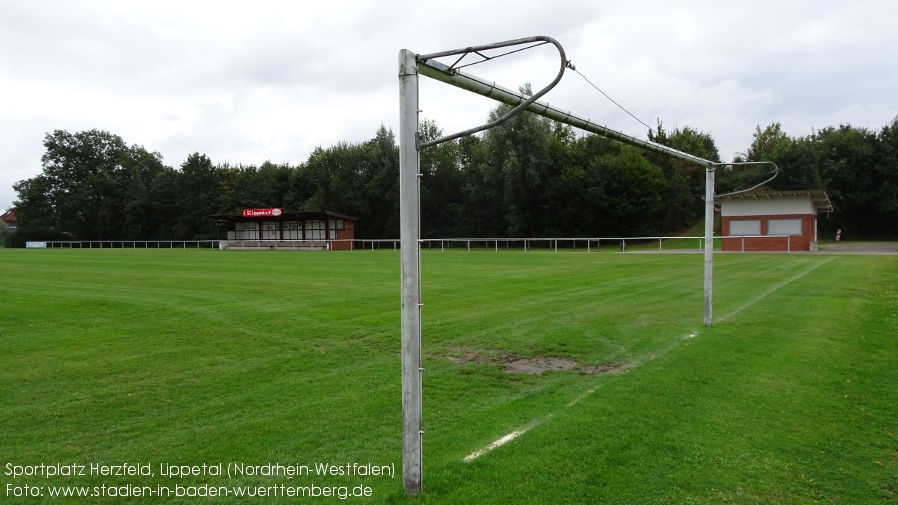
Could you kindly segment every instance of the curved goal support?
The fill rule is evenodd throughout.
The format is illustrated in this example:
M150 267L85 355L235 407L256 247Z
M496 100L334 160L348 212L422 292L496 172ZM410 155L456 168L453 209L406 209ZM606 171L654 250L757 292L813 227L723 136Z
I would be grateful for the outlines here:
M774 169L771 176L765 180L752 186L749 188L723 194L715 195L715 198L725 197L748 192L753 190L770 182L778 176L780 172L779 168L775 163L766 161L762 161L758 162L744 162L722 163L717 166L736 166L740 167L745 166L751 166L770 165Z
M564 50L560 43L551 37L541 36L534 36L486 45L477 46L424 55L419 55L415 57L419 64L424 64L449 76L461 75L458 64L465 57L471 54L476 54L483 58L481 62L494 59L481 54L481 52L493 49L537 43L537 45L530 45L528 49L546 43L554 45L558 51L561 61L560 67L555 79L542 89L528 98L521 97L521 102L504 115L489 123L453 134L426 142L418 143L418 150L492 128L503 123L523 110L554 88L563 76L568 64ZM453 65L447 66L435 60L437 58L455 55L462 55Z

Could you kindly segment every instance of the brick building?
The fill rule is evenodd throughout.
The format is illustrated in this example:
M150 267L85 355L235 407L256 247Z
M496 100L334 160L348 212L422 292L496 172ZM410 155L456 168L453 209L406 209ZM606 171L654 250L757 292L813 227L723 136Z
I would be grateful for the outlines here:
M219 248L223 250L353 250L354 229L357 218L329 211L284 211L278 207L267 209L244 209L241 214L210 216L219 223L220 230L222 225L226 226L225 239L219 241Z
M0 221L4 222L8 227L11 233L17 231L17 218L13 210L8 210L0 215Z
M831 212L833 208L828 196L824 191L800 191L751 192L721 197L717 200L720 210L721 220L722 250L727 251L817 251L817 217L820 212Z

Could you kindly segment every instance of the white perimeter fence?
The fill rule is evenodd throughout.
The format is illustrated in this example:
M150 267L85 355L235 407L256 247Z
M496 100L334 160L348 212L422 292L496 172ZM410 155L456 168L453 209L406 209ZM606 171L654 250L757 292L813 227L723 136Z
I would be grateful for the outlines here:
M560 250L594 252L605 250L626 251L628 247L635 247L641 250L664 250L703 251L705 237L609 237L605 238L444 238L420 240L422 249L435 250L504 250L543 251L550 250L556 252ZM349 250L399 250L400 239L337 239L331 240L244 240L236 241L214 240L173 240L55 241L29 242L27 248L103 249L220 249L226 244L233 250L303 250L307 249L324 250L338 249Z
M625 252L629 249L641 251L702 252L704 247L704 236L681 237L617 237L595 238L445 238L420 240L422 249L446 251L451 250L479 251L488 250L497 251L504 250L543 251L580 251L585 252L616 251ZM399 250L400 239L344 239L340 240L246 240L236 241L214 240L182 241L161 240L127 241L62 241L28 242L28 248L115 249L221 249L227 243L230 250L356 250ZM745 241L760 238L783 238L786 242L786 252L791 252L791 241L788 235L764 236L731 236L714 238L741 239L741 252L745 252Z
M460 238L426 239L420 240L422 249L439 250L444 251L449 249L482 250L493 250L497 252L501 250L520 249L524 251L573 251L596 252L607 250L626 252L628 248L638 248L639 250L702 251L704 246L704 237L607 237L603 238Z
M219 240L180 241L162 240L142 240L138 241L130 240L124 241L116 240L114 241L52 241L30 242L26 242L26 248L60 248L83 249L197 249L218 249Z

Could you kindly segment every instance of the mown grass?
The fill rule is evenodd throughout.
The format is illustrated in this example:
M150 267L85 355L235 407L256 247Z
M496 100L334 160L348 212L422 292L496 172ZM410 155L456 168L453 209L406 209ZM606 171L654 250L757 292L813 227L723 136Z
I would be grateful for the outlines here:
M3 485L30 485L175 484L158 474L158 464L269 463L369 463L395 466L398 477L190 477L179 484L372 486L372 503L898 503L898 303L896 258L811 255L718 255L715 259L715 327L702 327L702 255L425 251L423 259L425 494L411 500L403 495L401 481L399 314L399 263L396 251L337 253L225 253L217 251L63 250L2 250L3 276L0 292L0 463L153 463L153 477L62 477L14 480L4 472ZM512 358L562 357L578 361L579 368L537 376L505 374L501 361ZM527 429L519 438L468 463L462 458L513 431ZM194 502L190 499L130 498L133 503ZM486 358L458 364L446 358L473 353ZM614 372L589 374L584 369L606 365ZM14 503L39 503L50 499L6 499ZM66 498L57 503L104 501Z

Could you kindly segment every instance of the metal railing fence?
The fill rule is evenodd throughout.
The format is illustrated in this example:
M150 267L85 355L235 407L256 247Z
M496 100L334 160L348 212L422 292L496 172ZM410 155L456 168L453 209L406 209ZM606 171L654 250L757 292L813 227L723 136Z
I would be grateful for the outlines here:
M33 248L44 248L93 249L217 249L220 241L216 240L113 240L109 241L99 240L71 241L60 241L27 242L26 247Z
M491 250L497 252L501 250L542 251L580 251L587 252L636 250L640 251L703 252L705 238L701 236L635 236L631 237L561 237L539 238L445 238L419 239L422 250L455 250L476 251ZM168 240L60 241L30 242L28 247L82 249L198 249L265 250L352 250L357 251L372 250L400 250L400 239L332 239L328 240ZM758 239L782 238L786 240L786 252L791 252L791 237L787 235L739 236L714 237L716 241L724 240L740 240L740 252L746 252L745 242Z

